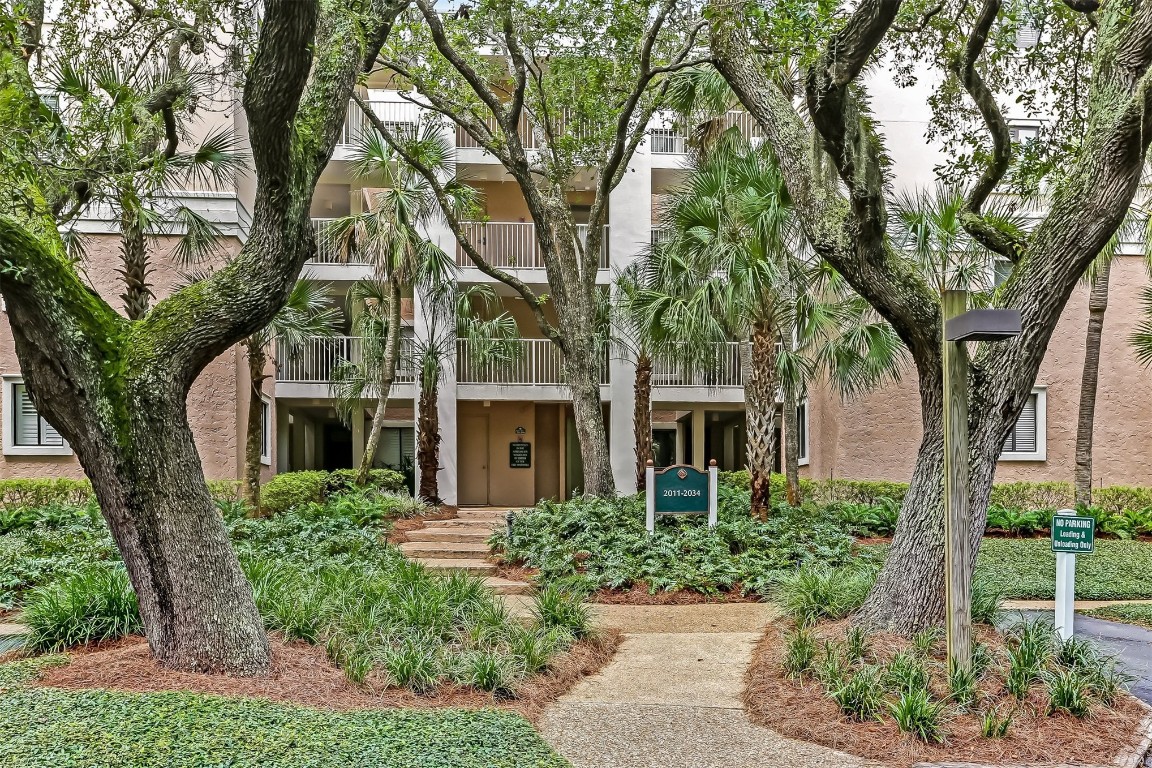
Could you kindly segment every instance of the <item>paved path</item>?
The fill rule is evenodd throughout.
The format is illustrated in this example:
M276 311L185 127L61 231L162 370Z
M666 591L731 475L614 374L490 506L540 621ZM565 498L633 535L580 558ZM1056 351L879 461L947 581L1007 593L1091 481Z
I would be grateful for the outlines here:
M596 606L597 618L602 624L622 628L625 640L611 663L599 674L585 680L546 711L539 726L545 739L577 768L811 768L824 767L849 768L864 765L860 760L820 746L789 740L770 730L751 724L746 718L740 697L751 652L773 610L764 604L711 604L667 607Z

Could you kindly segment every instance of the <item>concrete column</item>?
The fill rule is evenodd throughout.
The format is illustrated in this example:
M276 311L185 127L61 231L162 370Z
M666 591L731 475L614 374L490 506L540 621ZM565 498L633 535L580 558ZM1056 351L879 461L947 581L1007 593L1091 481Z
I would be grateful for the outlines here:
M275 401L275 468L278 473L289 471L290 462L289 449L290 420L289 409L282 403Z
M609 256L613 275L634 261L651 239L652 177L650 157L645 143L635 154L629 168L609 199ZM636 492L636 464L634 430L634 389L635 369L634 358L619 346L614 346L609 361L609 395L611 404L609 419L610 457L617 491L629 495ZM618 327L613 334L623 335Z
M705 468L709 459L706 455L705 430L705 412L703 408L694 408L692 412L692 456L691 463L698 468Z
M317 439L315 422L308 418L304 424L304 454L303 469L316 469L316 447Z
M683 422L678 420L676 423L676 436L675 459L675 464L684 464L688 463L687 458L688 449L685 426Z

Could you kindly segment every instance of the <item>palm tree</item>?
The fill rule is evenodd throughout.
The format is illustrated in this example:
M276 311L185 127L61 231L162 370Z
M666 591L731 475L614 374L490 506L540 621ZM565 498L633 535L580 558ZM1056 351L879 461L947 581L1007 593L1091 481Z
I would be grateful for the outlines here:
M283 308L264 329L246 338L242 343L248 362L250 381L250 398L247 418L245 446L244 498L251 510L257 512L260 508L260 484L263 423L262 385L267 378L266 369L271 346L276 340L281 354L289 354L298 349L311 338L333 336L341 319L339 310L328 303L328 290L326 286L305 278L296 283Z
M1084 275L1084 281L1089 286L1088 317L1085 345L1085 355L1082 374L1075 449L1074 496L1077 507L1091 505L1092 494L1093 433L1103 326L1109 300L1109 284L1111 268L1123 242L1140 237L1144 245L1145 264L1152 268L1152 219L1147 208L1134 204L1118 229Z
M718 345L735 338L744 345L745 375L746 449L752 489L751 514L765 518L770 508L769 478L774 454L778 348L783 334L794 322L790 282L801 266L793 251L797 237L787 190L770 154L750 147L737 130L727 130L706 159L699 159L682 187L675 191L660 219L666 237L652 246L642 263L642 287L631 300L635 324L657 353L697 371L714 367Z
M356 482L363 485L367 480L383 428L386 408L401 351L401 300L418 290L429 294L454 280L455 261L422 234L422 228L442 213L435 193L425 179L400 159L398 154L376 133L362 136L354 156L353 175L384 182L382 188L369 194L369 211L333 221L330 230L346 248L358 247L371 258L373 277L354 286L349 299L364 306L354 319L354 326L363 340L362 361L343 366L333 374L333 389L346 422L359 416L359 397L374 391L377 403ZM445 167L451 162L451 151L436 125L426 124L404 149L431 167ZM474 210L478 196L474 188L454 181L450 189L460 210Z
M634 359L634 447L636 466L636 487L638 492L646 491L647 463L653 456L652 411L652 377L654 368L653 349L656 342L649 334L644 325L646 309L642 285L641 262L633 261L615 277L616 302L613 308L617 316L617 324L622 326L624 333L612 341ZM651 286L654 291L659 286Z

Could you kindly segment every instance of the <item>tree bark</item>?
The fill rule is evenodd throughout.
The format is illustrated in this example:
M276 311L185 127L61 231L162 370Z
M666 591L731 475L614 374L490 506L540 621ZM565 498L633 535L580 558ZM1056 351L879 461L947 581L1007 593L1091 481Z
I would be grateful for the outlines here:
M798 400L795 386L785 383L784 388L783 419L784 435L784 464L786 483L786 496L788 504L793 507L798 507L801 502L801 497L799 483L799 465Z
M148 255L145 240L145 235L140 225L139 217L127 209L121 214L121 233L120 240L122 268L120 272L125 285L125 291L121 298L124 303L125 311L129 319L138 320L148 312L152 292L147 283L148 266Z
M1089 316L1086 337L1076 437L1074 484L1075 502L1076 506L1089 506L1092 501L1092 478L1094 417L1098 385L1102 332L1109 299L1110 259L1104 259L1091 286L1089 301Z
M401 297L398 282L390 277L387 281L387 333L380 379L378 383L377 403L368 438L357 476L356 483L361 486L366 484L373 464L381 435L391 388L394 382L398 356L400 351L401 309ZM359 414L354 412L354 418L359 418Z
M443 503L438 494L439 445L442 440L439 428L438 403L438 385L434 381L431 387L422 387L419 402L419 443L417 451L417 459L420 473L419 494L428 504L437 505Z
M650 356L642 352L637 356L634 384L634 433L636 457L636 474L637 492L646 491L647 462L653 459L653 447L651 397L653 362Z
M593 338L569 340L564 359L564 369L573 407L573 415L583 466L584 485L582 494L609 498L615 494L614 480L607 447L607 434L604 423L600 381L603 363Z
M255 515L260 513L261 462L263 429L262 386L267 377L264 372L267 362L267 353L256 338L250 337L242 342L248 362L250 381L249 403L246 428L245 447L244 498L251 514Z
M751 361L744 387L745 405L747 463L751 482L751 515L759 520L767 519L771 509L770 479L775 448L775 423L777 411L775 393L776 349L776 337L770 325L763 321L757 321L754 325L751 343Z

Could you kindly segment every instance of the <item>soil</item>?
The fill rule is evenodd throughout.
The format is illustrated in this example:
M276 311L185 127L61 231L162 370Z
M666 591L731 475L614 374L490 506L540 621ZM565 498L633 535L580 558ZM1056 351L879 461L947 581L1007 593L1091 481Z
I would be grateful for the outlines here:
M1096 704L1086 720L1064 715L1045 716L1045 696L1036 688L1028 700L1018 703L1003 690L1002 680L990 672L980 685L978 704L973 712L957 712L949 706L944 726L945 742L931 745L901 733L889 715L878 721L855 722L846 718L817 681L806 677L802 682L784 677L782 663L784 652L783 634L790 624L774 621L756 647L745 677L744 703L750 719L787 736L903 768L919 763L1056 764L1105 764L1136 746L1144 734L1139 730L1149 710L1131 695L1122 694L1111 709ZM981 711L995 704L1001 714L1014 711L1007 737L989 740L980 736ZM869 637L875 662L882 662L909 646L909 641L894 635L874 634ZM936 698L947 696L942 649L936 648L932 690ZM979 626L977 636L980 641L1002 654L1003 643L993 629ZM820 625L816 630L821 639L841 639L847 622Z
M606 630L591 639L580 640L567 653L554 660L549 669L518 684L511 696L500 696L466 687L443 684L427 694L417 694L402 688L389 687L380 673L373 673L362 687L352 683L327 658L323 648L298 641L286 642L272 636L272 671L266 676L253 678L180 672L164 669L153 659L145 637L134 636L72 650L67 665L45 669L35 685L73 690L101 689L136 693L170 691L183 691L224 696L250 697L329 710L408 708L498 708L517 712L534 722L546 706L573 687L582 678L597 672L612 658L622 639L617 630Z
M457 507L444 505L422 515L399 519L394 522L388 536L388 542L392 544L400 544L409 541L407 533L424 527L427 521L454 519L457 517Z
M646 584L639 582L627 590L600 589L588 597L588 602L615 605L689 605L711 603L756 603L764 601L761 596L753 594L743 595L739 588L713 595L708 595L688 590L649 592L649 588Z

